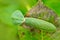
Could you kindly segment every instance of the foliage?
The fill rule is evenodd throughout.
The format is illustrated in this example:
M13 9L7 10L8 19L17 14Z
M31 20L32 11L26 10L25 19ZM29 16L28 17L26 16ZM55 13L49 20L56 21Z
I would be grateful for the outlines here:
M17 10L17 9L22 11L25 16L26 12L30 10L32 8L30 7L34 7L32 6L38 1L36 0L26 0L26 5L24 0L0 0L0 40L20 40L18 39L22 40L20 39L24 40L21 38L22 39L18 38L23 34L19 34L22 32L19 32L18 28L19 30L18 26L14 25L12 22L11 18L11 14L16 10ZM26 33L27 31L28 30L30 29L26 29L25 31L25 28L20 28L20 29L23 33L23 30L26 34L26 36L25 34L26 38L24 39L28 40L29 37L31 40L37 40L37 39L41 40L45 39L43 40L51 40L51 38L47 36L45 32L44 32L40 34L41 33L32 32L32 33L29 31L27 32L29 33ZM47 6L53 10L60 16L60 9L59 11L60 7L60 1L58 0L42 0L46 6ZM33 36L31 37L32 34L33 34L36 33L34 37ZM44 34L43 35L43 33L44 33ZM30 34L30 35L29 36L29 34ZM44 37L43 38L43 36L44 36ZM56 37L55 36L55 38L56 38ZM59 39L58 38L58 40L59 40Z
M56 12L56 14L60 16L60 0L42 0L44 4Z

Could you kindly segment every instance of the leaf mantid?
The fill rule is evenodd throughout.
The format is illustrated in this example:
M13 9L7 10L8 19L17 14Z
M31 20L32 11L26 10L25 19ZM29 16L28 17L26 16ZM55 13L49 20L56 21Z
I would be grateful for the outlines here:
M12 17L12 21L15 25L18 25L18 35L19 35L20 40L38 40L41 39L40 37L41 35L37 31L39 30L43 30L47 32L55 32L56 31L56 27L52 24L48 22L45 21L40 19L36 19L36 18L31 18L30 17L28 18L28 17L24 17L22 13L20 10L16 10L15 12L14 11L11 17ZM37 31L33 31L33 32L31 32L31 28L33 28L36 29ZM22 26L22 23L23 23L23 25L25 24L26 25L26 27L28 27L29 26L29 28L25 28ZM37 38L37 35L40 35L39 37ZM34 36L33 36L34 33ZM35 36L35 37L34 37Z
M27 18L29 17L24 18L23 14L21 14L23 13L18 10L16 10L12 15L12 19L15 24L20 24L24 23L29 26L35 28L39 30L43 30L49 32L55 32L56 30L56 28L53 24L43 20L34 18Z

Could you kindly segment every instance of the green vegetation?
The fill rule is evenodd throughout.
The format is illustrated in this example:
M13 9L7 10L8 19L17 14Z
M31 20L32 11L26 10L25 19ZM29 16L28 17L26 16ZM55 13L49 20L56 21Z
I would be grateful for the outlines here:
M42 22L40 19L34 18L32 17L32 19L27 17L27 18L25 18L23 17L24 15L26 15L27 12L30 11L30 10L38 2L38 0L0 0L0 40L59 40L60 39L60 30L58 30L60 27L57 26L57 31L55 27L55 25L52 24L52 23L49 23L49 22L46 23L46 27L44 22L46 22L46 21L43 20ZM44 5L46 5L48 7L51 8L54 12L56 12L57 15L60 16L60 10L59 9L60 9L60 0L42 0L43 3L44 3ZM19 14L19 12L13 16L12 14L17 10L21 11L20 13L22 13L22 14ZM24 28L24 26L22 25L24 23L24 19L26 19L27 21L25 21L26 22L26 25L25 24L26 28ZM15 15L17 15L17 17L19 18L15 19L16 18ZM55 33L52 33L51 34L49 32L55 32ZM48 20L53 20L53 17L51 19ZM13 18L11 18L11 14ZM60 20L59 20L59 24L60 24ZM28 28L28 26L31 26ZM21 16L23 14L23 16ZM18 16L18 15L20 15L20 16ZM40 24L40 22L42 23ZM40 29L42 29L41 31ZM33 27L33 28L30 28ZM16 20L18 20L16 21ZM34 22L34 21L36 21ZM45 21L43 22L43 21ZM33 24L33 23L35 23ZM17 25L17 24L19 24ZM27 25L29 25L27 26ZM41 27L40 26L41 25ZM43 27L41 28L41 27ZM14 19L13 18L14 18ZM13 19L13 20L12 19ZM22 22L23 21L23 22ZM36 23L35 22L36 22ZM40 24L40 25L39 25ZM42 24L43 24L43 25ZM33 29L33 30L32 30ZM44 30L44 31L43 31ZM55 31L56 31L56 32Z
M56 12L56 14L60 16L60 0L42 0L44 4L50 8L54 11Z

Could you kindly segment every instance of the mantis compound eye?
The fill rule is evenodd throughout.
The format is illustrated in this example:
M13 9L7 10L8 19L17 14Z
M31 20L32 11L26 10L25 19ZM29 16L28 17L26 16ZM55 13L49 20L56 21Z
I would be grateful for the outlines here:
M15 11L14 11L11 17L12 17L12 21L14 24L18 24L21 25L24 21L24 17L21 11L17 10Z

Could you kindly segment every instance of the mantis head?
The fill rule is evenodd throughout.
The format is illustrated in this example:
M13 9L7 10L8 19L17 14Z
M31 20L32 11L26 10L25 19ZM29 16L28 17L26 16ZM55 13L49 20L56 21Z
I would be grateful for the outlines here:
M21 11L17 10L15 11L14 11L11 17L12 18L12 22L15 24L20 25L24 22L24 17Z

